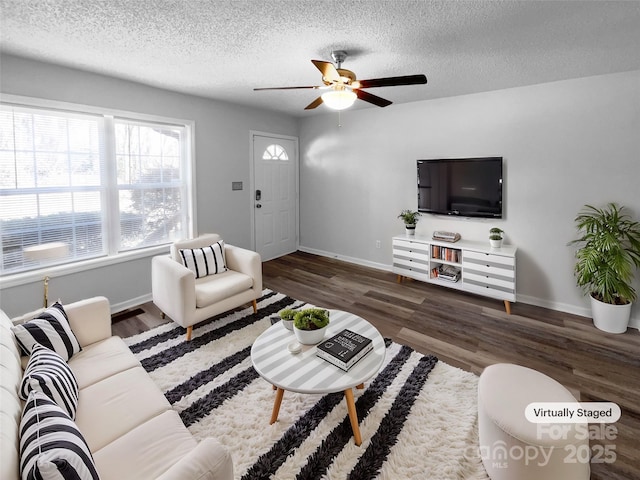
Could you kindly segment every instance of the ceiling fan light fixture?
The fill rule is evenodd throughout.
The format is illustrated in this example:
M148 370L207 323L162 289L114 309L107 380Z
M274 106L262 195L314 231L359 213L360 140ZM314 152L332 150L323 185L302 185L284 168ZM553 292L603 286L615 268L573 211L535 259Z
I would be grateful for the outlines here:
M324 103L330 108L336 110L343 110L348 108L352 106L358 96L351 90L330 90L330 91L323 93L321 97Z
M347 51L333 51L331 55L336 64L320 60L310 60L313 64L322 74L322 85L314 86L273 87L265 88L254 88L254 90L282 90L305 89L330 89L305 107L305 110L312 110L325 103L329 109L343 110L352 106L356 99L381 107L388 107L392 102L372 94L363 89L378 87L388 87L393 86L426 84L427 80L424 74L409 75L370 79L358 81L354 72L342 68L342 62L346 59Z

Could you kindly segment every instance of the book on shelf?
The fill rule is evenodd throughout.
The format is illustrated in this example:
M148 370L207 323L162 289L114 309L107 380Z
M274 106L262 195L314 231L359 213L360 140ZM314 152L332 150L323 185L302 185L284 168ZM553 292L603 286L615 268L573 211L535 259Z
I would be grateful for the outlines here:
M434 279L437 278L438 278L438 267L434 267L433 269L432 267L430 274L430 278Z
M461 263L461 255L462 251L459 249L444 247L437 245L432 245L431 250L431 259L437 259L442 260L454 263Z
M346 329L317 345L316 352L317 356L335 365L343 370L347 371L374 348L372 340L350 330Z
M437 273L436 277L440 279L455 282L459 280L461 272L459 268L449 265L444 264L437 267Z

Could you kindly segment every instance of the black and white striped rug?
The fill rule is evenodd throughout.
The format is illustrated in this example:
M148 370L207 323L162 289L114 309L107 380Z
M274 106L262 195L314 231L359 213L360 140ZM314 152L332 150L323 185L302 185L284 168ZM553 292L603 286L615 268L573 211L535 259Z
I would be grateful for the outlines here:
M194 327L192 342L185 342L185 330L173 323L164 325L125 340L196 438L214 437L229 448L233 457L236 479L331 479L488 479L478 456L477 423L477 376L439 361L436 357L419 354L408 347L387 340L386 359L378 375L365 384L365 389L354 391L363 444L359 447L354 444L343 394L309 395L286 392L277 423L268 425L275 393L270 385L258 376L251 364L250 351L252 343L270 324L270 316L285 308L298 308L305 303L265 289L257 315L249 308L221 315Z

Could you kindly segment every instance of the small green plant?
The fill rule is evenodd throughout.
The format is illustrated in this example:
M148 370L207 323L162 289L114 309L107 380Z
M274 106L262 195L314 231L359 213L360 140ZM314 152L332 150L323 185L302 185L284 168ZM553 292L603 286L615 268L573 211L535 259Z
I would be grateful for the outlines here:
M606 207L599 209L587 204L574 220L580 237L570 242L569 245L577 244L581 247L576 252L575 276L577 285L587 294L591 295L599 301L610 304L626 304L636 300L637 295L632 285L635 269L640 267L640 223L632 220L630 216L624 212L624 207L610 202Z
M494 228L491 228L489 233L490 233L489 239L492 240L502 240L504 231L501 229L497 227L492 227Z
M401 212L397 218L401 218L406 225L414 225L418 222L420 214L419 212L407 209L402 211Z
M281 311L280 311L279 315L282 320L290 321L294 320L295 315L297 311L290 309L285 309Z
M316 330L324 327L329 324L329 311L324 309L316 308L310 308L302 310L295 313L294 318L294 327L300 330Z

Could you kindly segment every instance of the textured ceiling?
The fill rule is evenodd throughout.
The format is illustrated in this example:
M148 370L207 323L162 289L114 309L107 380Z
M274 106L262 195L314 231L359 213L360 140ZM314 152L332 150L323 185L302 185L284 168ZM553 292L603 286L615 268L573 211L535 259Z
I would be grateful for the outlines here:
M300 115L311 115L302 109L319 94L312 90L253 92L254 87L320 84L320 74L310 59L330 60L330 50L342 49L350 53L343 67L354 71L360 79L424 73L430 82L426 85L375 88L368 91L397 103L479 92L585 76L640 69L640 1L442 1L370 0L313 1L153 0L0 0L1 47L4 52L118 77L177 91ZM358 101L358 108L380 108Z

